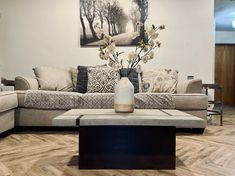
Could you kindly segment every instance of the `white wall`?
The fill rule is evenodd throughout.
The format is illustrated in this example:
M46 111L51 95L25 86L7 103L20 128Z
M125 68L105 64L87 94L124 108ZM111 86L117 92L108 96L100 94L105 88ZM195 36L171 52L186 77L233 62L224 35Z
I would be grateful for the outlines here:
M235 44L235 31L217 31L216 34L216 41L215 39L216 44Z
M0 15L0 80L2 76L4 71L3 70L4 62L3 58L4 46L3 42L4 40L4 36L2 31L4 31L4 30L1 18L1 12ZM0 13L1 11L1 6L0 8Z
M75 66L79 64L92 65L101 63L98 57L98 48L79 48L79 0L0 0L0 14L2 12L0 33L4 34L3 42L5 51L4 56L6 68L4 72L5 77L12 78L18 75L32 76L32 72L31 68L40 65L50 65L63 66L61 65ZM145 66L149 68L174 68L180 70L180 79L186 79L186 75L193 75L197 78L201 78L205 82L214 83L214 0L149 0L150 16L151 23L158 24L165 24L167 29L161 33L160 38L163 44L156 54L157 58ZM129 51L134 49L130 47L126 48L119 48L120 50Z

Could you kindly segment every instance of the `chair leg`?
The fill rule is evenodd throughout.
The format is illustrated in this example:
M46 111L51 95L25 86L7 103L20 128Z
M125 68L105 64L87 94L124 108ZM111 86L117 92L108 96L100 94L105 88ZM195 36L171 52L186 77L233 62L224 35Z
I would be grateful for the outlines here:
M221 113L220 118L220 125L223 126L223 115Z

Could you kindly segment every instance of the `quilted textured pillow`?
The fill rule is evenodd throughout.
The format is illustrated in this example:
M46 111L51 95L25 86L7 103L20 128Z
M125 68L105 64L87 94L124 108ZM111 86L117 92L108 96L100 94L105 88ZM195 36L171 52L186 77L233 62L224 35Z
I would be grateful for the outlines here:
M90 93L110 93L114 92L114 88L116 84L120 79L120 77L119 72L113 69L109 68L89 68L87 69L88 77L87 92Z
M39 86L41 90L46 90L63 91L71 91L73 90L73 86L71 72L70 68L63 68L49 67L43 66L41 67L33 68L33 70L37 80L38 80Z
M143 70L142 74L141 75L141 84L142 92L165 93L175 93L176 91L178 80L178 72L177 70L167 69L160 69L158 70Z
M133 69L130 73L128 77L131 83L133 84L134 88L134 93L139 93L139 76L136 70L137 69ZM128 69L126 68L122 68L120 71L120 76L123 77L127 77L128 73Z

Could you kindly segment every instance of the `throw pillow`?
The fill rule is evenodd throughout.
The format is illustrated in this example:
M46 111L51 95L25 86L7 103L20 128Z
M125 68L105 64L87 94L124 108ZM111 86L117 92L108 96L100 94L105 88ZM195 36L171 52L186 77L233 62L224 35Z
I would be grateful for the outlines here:
M76 68L71 68L71 73L73 85L73 89L75 92L77 84L77 83L78 69Z
M132 69L128 77L130 81L133 85L134 87L134 93L139 93L139 75L136 70L137 69ZM120 71L120 76L123 77L127 77L128 73L128 70L130 70L126 68L122 68Z
M82 93L86 93L87 91L87 86L88 80L87 69L90 68L98 68L107 67L106 63L105 65L89 66L78 66L77 68L78 72L77 79L76 92Z
M37 80L38 80L39 86L41 90L45 90L64 91L71 91L73 90L73 86L70 68L59 68L42 66L42 67L33 68L33 70Z
M141 88L142 86L142 92L146 92L161 93L163 92L168 93L175 93L176 91L178 80L178 72L177 70L167 69L160 69L158 70L143 70L142 74L141 75L141 79L142 83Z
M120 77L119 72L113 69L109 68L88 68L88 77L87 92L90 93L110 93L114 92L114 88L116 84L120 79Z

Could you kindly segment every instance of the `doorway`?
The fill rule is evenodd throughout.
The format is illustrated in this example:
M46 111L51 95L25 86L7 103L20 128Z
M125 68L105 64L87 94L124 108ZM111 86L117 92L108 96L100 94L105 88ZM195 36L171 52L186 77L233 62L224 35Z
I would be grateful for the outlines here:
M226 105L235 106L235 44L217 44L215 47L215 83L218 84L223 87L223 96L224 104ZM219 98L219 93L215 91L215 99L218 100Z
M235 12L235 0L214 0L215 9L214 7L215 25L215 79L215 83L220 85L223 89L223 99L225 105L235 106ZM215 91L215 100L219 100L219 93Z

